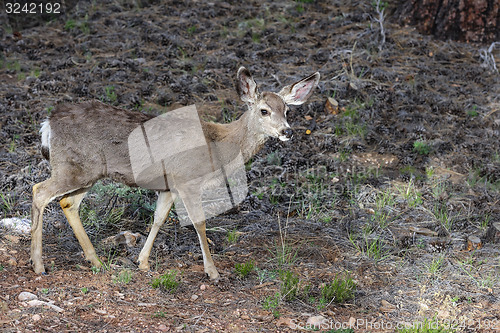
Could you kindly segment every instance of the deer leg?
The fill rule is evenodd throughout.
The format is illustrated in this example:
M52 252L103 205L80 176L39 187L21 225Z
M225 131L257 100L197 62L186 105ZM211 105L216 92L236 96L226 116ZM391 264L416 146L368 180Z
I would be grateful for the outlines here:
M172 206L174 199L174 195L170 192L160 192L158 196L156 208L154 215L154 221L148 236L145 244L139 255L138 259L139 265L139 269L146 271L150 269L148 260L156 237L160 228L164 223L167 217Z
M212 258L210 252L207 240L206 233L206 224L202 206L201 201L201 196L191 192L186 195L181 196L182 199L189 217L193 223L198 235L199 240L203 256L204 266L204 270L211 280L216 280L219 278L219 274L215 266Z
M31 235L31 259L35 273L44 273L45 271L42 256L42 244L43 222L43 212L47 205L56 197L73 191L76 189L66 188L67 189L61 188L60 184L56 182L54 178L50 178L33 186L32 218Z
M82 201L89 189L90 188L83 188L64 197L60 200L60 204L67 219L76 237L84 252L86 260L90 261L95 267L101 267L101 263L97 256L94 248L87 234L84 229L79 216L79 208Z

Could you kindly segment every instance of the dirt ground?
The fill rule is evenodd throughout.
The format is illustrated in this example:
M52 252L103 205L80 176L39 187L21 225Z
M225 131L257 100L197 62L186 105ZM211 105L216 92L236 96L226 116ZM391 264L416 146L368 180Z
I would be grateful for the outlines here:
M206 279L196 233L192 228L180 226L174 211L158 236L150 259L151 272L138 271L136 259L147 235L155 203L155 194L102 181L87 197L81 207L82 220L106 268L98 271L86 262L57 202L51 203L44 214L44 260L48 274L37 276L29 263L29 236L0 228L0 331L5 332L291 332L318 315L323 322L322 330L332 332L397 332L399 328L425 322L452 328L425 332L491 332L500 330L500 236L493 228L500 220L500 77L486 57L500 62L500 48L451 42L439 41L392 23L389 15L383 23L385 43L372 1L249 1L241 2L179 1L157 2L112 0L75 2L76 6L33 27L20 29L0 15L0 218L30 218L32 186L50 176L49 164L40 154L39 126L57 103L97 99L110 104L156 115L186 105L196 104L205 119L228 123L245 111L233 87L238 66L247 66L262 90L275 90L319 70L322 80L309 102L290 111L288 120L296 132L291 142L272 140L247 164L249 189L247 198L238 208L207 221L212 254L222 278L217 284ZM336 277L351 277L356 285L354 297L342 302L319 303L322 288ZM170 271L177 271L180 284L173 292L152 287L152 280ZM284 295L281 271L290 271L300 279L300 291L295 298ZM108 238L126 230L142 235L135 246L113 245ZM17 298L23 290L52 305L35 305ZM238 274L235 265L252 261L254 268L246 279ZM466 239L478 236L481 246L470 248Z

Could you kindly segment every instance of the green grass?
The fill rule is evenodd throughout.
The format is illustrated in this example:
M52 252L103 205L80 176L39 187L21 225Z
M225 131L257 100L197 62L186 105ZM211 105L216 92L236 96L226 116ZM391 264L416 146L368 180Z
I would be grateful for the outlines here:
M1 208L5 216L9 215L9 214L13 213L15 203L15 199L13 198L12 197L10 193L7 193L11 191L9 190L5 191L5 193L1 192L0 193L0 197L1 201L0 202Z
M104 91L105 95L101 98L104 102L108 103L113 104L117 103L118 98L114 86L111 85L109 86L104 87Z
M414 151L420 155L426 156L427 154L428 156L431 150L430 146L424 141L420 140L418 140L414 142L413 147L413 151Z
M245 279L255 270L255 266L254 261L250 260L244 263L236 263L235 266L235 271L240 278Z
M398 190L400 196L405 200L409 207L414 208L422 204L423 202L422 195L416 188L413 182L413 178L410 178L408 185L400 187L396 185L396 189Z
M154 318L165 318L167 314L167 312L163 311L159 311L155 312L152 316Z
M452 229L455 218L451 215L445 203L436 203L434 207L434 215L437 220L441 225L444 228L449 232Z
M176 271L170 270L172 271L168 271L164 274L152 280L151 284L153 288L159 288L163 291L170 293L174 293L178 288L180 284L180 280L178 276L178 272Z
M69 31L73 29L77 26L76 21L72 19L70 19L66 21L64 28L64 30Z
M466 111L466 113L469 117L473 118L471 117L477 117L479 114L477 110L477 105L473 105L471 108Z
M236 244L238 240L239 236L237 229L233 229L233 230L228 231L226 237L229 244Z
M371 231L369 227L368 229L363 232L363 238L359 241L353 233L349 234L349 240L354 247L363 255L376 261L377 262L383 260L387 257L388 253L384 246L384 241L380 237L374 238L369 238L368 236Z
M394 207L395 203L395 199L393 193L387 190L386 191L378 193L375 199L375 205L374 214L371 219L376 222L380 227L380 228L385 229L389 225L390 219L390 210Z
M118 273L118 274L113 280L114 283L121 284L127 284L131 282L133 275L131 271L129 270L122 270L122 271Z
M354 294L356 290L356 285L350 276L343 276L345 277L336 276L333 281L327 284L321 288L320 299L319 298L320 307L324 307L332 302L339 303L343 303L354 298Z
M428 271L431 276L436 277L440 272L443 267L444 256L439 256L441 257L435 258L433 259L429 265L427 265L427 267Z
M262 304L263 309L267 310L272 312L272 313L275 318L279 318L280 316L279 308L281 301L281 296L279 292L272 296L267 296L264 300Z
M291 301L295 299L299 294L300 280L299 276L295 273L291 271L287 270L281 270L279 273L279 277L281 281L280 290L283 299L287 301Z

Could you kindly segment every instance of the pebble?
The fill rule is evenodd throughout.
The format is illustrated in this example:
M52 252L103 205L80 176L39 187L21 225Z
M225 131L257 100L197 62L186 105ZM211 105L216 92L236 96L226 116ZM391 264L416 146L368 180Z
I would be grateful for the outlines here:
M42 317L38 314L36 314L32 316L32 320L36 322L37 320L38 322L41 318Z
M191 296L191 298L193 301L198 299L200 297L198 295L194 294Z
M201 291L206 290L207 286L204 284L203 283L200 287L200 290L203 290Z
M167 331L168 329L168 327L166 325L162 324L161 323L158 327L159 330L162 331Z
M21 292L18 296L18 300L21 301L29 301L38 299L38 298L35 294L28 292Z

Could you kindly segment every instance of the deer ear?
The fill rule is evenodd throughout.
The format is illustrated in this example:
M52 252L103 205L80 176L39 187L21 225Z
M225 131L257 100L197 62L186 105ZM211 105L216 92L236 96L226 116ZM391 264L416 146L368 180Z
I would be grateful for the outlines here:
M257 86L250 73L245 67L240 67L237 74L237 80L236 89L241 100L246 103L255 103L257 99Z
M295 105L300 105L304 103L312 94L314 89L317 85L320 79L320 75L317 71L316 73L293 84L285 87L278 93L284 100L286 104Z

